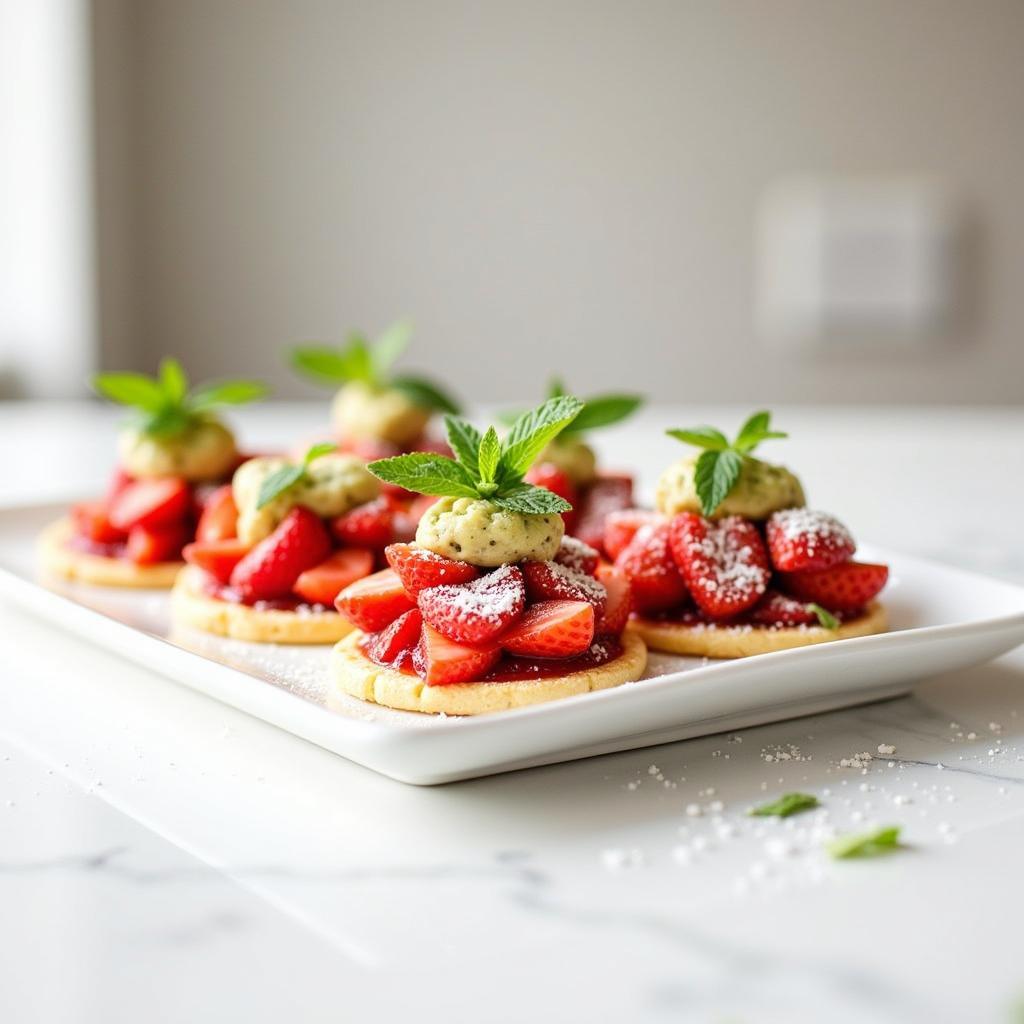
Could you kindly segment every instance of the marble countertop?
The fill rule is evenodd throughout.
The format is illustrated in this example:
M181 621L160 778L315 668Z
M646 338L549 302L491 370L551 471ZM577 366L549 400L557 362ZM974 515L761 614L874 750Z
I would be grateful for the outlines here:
M67 636L13 608L0 605L5 648L0 719L0 1020L17 1022L372 1020L520 1021L871 1022L1019 1021L1024 1013L1024 650L977 669L923 682L910 697L765 727L431 789L395 783ZM1024 554L1017 512L1024 504L1024 412L1002 409L790 408L775 417L794 437L773 450L801 472L814 505L837 511L861 537L1024 583ZM0 493L5 504L94 491L110 467L112 413L90 405L0 405L0 463L12 468ZM740 410L655 410L599 439L606 464L637 465L645 490L677 449L659 427L686 421L737 422ZM884 859L839 862L822 853L823 838L874 823L902 824L907 848ZM284 404L239 417L251 446L270 447L316 428L323 408ZM749 805L793 788L818 794L824 808L779 824L747 817ZM840 764L864 750L875 755L860 767Z

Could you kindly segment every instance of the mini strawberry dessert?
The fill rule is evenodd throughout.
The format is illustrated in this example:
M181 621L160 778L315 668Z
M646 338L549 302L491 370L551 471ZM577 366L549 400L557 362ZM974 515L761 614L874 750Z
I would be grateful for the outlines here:
M448 438L456 459L417 452L371 463L368 469L382 480L439 498L420 519L414 544L394 544L385 550L389 568L352 584L337 597L337 609L359 630L336 645L332 673L340 690L367 701L405 710L463 715L491 712L614 686L640 678L646 663L646 647L637 635L625 632L632 598L625 574L599 562L598 551L566 535L561 513L571 510L567 500L524 479L534 459L583 407L577 399L560 395L516 419L503 443L492 426L483 436L464 420L447 416Z
M525 476L527 481L547 488L567 500L574 508L563 514L567 533L602 552L606 517L611 513L632 508L634 479L631 474L606 472L598 469L596 453L585 439L584 433L620 422L634 413L642 403L640 396L624 394L605 394L586 399L580 413L548 445ZM555 379L549 389L549 397L557 397L565 393L561 382Z
M771 429L768 412L752 415L733 442L711 427L668 431L671 436L703 449L699 457L684 460L664 471L657 488L657 512L634 510L608 517L604 548L631 583L635 613L630 625L652 649L687 655L734 658L886 631L885 609L875 599L888 580L887 566L853 560L857 547L848 529L833 516L806 508L801 483L789 470L757 460L751 454L762 440L787 436Z
M392 372L392 367L408 345L413 328L406 320L389 327L375 343L370 343L360 334L353 334L343 347L303 347L292 350L291 359L293 367L317 383L339 387L332 404L333 433L340 447L370 461L414 450L435 450L436 444L426 432L434 412L457 414L459 410L453 399L435 384L419 375Z
M219 634L252 641L295 643L334 643L352 629L333 607L340 591L385 566L384 549L397 540L411 536L414 528L397 501L381 492L380 485L357 456L336 452L333 442L312 447L301 461L293 462L281 457L255 457L239 467L229 488L222 493L223 508L216 531L202 533L183 550L187 566L174 585L173 606L176 622Z
M218 487L242 461L233 435L216 414L217 407L246 403L262 397L267 389L259 382L239 380L201 385L191 390L179 362L165 358L156 379L133 373L103 373L94 378L94 387L101 395L137 411L135 417L121 429L118 442L119 463L105 498L73 505L69 516L46 528L40 540L40 560L45 571L65 578L109 586L142 587L171 587L181 565L182 549L222 516L222 491Z

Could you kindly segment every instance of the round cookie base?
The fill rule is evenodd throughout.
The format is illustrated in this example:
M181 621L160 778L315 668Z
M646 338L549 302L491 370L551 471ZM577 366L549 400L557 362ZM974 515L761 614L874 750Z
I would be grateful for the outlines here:
M640 617L631 620L629 629L639 635L652 650L682 655L720 659L734 659L886 632L888 627L886 612L882 604L873 601L863 614L844 623L836 630L806 626L773 628L765 627L689 625L651 620Z
M473 682L430 686L417 676L380 666L366 657L358 647L365 635L358 631L336 645L332 653L331 674L335 685L343 692L365 701L400 710L459 716L477 715L517 708L617 686L640 678L646 666L647 654L643 640L628 632L622 636L623 653L614 660L598 667L551 678L494 682Z
M221 600L204 593L197 584L198 573L189 566L180 572L171 594L172 615L175 625L192 627L218 636L260 643L319 645L333 644L351 632L353 627L336 611L297 612L280 609L259 609L246 605Z
M67 546L74 531L70 518L62 518L46 527L39 536L37 550L40 566L45 573L72 581L111 587L165 589L171 588L184 563L177 561L141 565L124 558L116 558L76 551Z

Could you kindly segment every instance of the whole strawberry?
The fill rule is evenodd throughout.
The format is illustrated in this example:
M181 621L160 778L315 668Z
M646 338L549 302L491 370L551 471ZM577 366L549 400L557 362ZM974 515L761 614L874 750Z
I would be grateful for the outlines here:
M766 536L772 563L777 570L789 572L825 569L849 560L855 552L856 546L851 534L841 522L829 514L804 508L792 508L773 513L766 525Z
M779 574L780 583L784 591L802 601L817 603L832 612L852 612L861 609L882 590L888 579L888 567L882 564L847 562L825 569Z
M615 560L615 567L623 571L631 583L633 605L640 613L667 610L684 602L688 595L687 586L672 556L669 546L669 522L661 521L642 526Z

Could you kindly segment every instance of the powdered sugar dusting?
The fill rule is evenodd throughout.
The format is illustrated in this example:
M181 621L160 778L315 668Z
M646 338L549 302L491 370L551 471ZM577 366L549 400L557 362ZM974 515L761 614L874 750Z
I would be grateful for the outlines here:
M599 580L579 570L551 561L539 563L544 568L544 587L551 592L544 596L553 596L568 600L584 600L599 608L603 608L607 600L607 590Z
M735 530L744 521L736 517L729 517L708 527L703 536L690 538L686 545L695 564L700 564L700 571L689 575L688 582L695 595L701 593L718 601L744 601L763 592L771 575L750 544L739 540Z
M555 560L558 564L585 574L588 566L595 566L599 557L599 551L577 538L569 536L564 536L561 541L559 549Z
M830 514L805 508L792 508L773 513L767 525L767 536L775 559L780 568L795 569L805 566L822 566L846 558L855 551L855 543L848 529L840 521ZM792 547L798 548L801 561L799 565L787 565L787 555Z
M522 609L525 598L523 579L520 570L512 565L505 565L470 583L438 586L422 591L420 595L420 606L429 622L431 610L442 606L468 624L486 623L496 627L504 624Z

